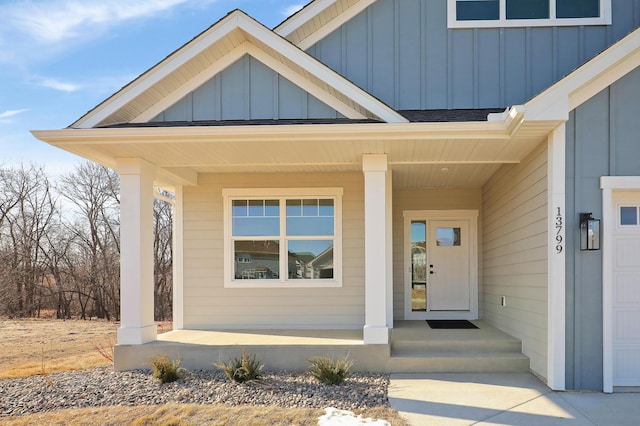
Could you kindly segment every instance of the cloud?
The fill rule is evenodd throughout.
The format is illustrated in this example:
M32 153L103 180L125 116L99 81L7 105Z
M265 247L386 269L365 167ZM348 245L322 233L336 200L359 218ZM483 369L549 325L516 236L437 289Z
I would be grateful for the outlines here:
M288 17L292 15L304 7L306 5L303 3L296 3L298 4L293 4L285 8L282 12L282 14L286 17Z
M56 43L67 40L87 36L96 31L110 27L131 19L145 17L187 2L189 0L108 0L52 0L35 2L30 0L20 0L15 2L0 6L0 14L5 16L4 22L9 24L20 34L40 43Z
M16 110L7 110L3 112L0 113L0 123L5 124L13 122L12 116L13 117L24 112L29 111L26 109L18 109Z
M50 88L56 90L65 92L70 93L80 90L83 86L82 85L66 82L61 81L53 78L44 78L36 83L43 87Z

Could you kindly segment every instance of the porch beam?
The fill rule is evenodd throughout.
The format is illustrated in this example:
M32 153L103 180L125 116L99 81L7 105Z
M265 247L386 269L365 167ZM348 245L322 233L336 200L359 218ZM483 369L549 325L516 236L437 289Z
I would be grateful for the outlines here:
M120 275L121 289L120 293L121 325L118 331L118 345L138 345L156 340L157 331L154 319L153 241L153 196L155 167L143 159L137 158L118 158L116 169L120 177L121 187L121 222L120 226L121 236L121 270Z
M389 200L390 181L386 154L365 154L362 158L362 167L364 175L365 197L365 324L363 330L364 344L388 344L389 338L388 310L390 305L388 302L390 282L388 280L390 275L387 270L391 266L388 258L390 245L388 239L392 235L388 229L391 222L387 217L389 213Z

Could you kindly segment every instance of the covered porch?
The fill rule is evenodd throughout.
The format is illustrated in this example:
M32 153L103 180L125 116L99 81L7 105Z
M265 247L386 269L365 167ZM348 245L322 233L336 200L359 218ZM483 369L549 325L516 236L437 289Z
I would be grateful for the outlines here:
M115 368L120 371L147 365L150 357L163 353L175 359L181 359L183 366L189 369L210 369L214 362L238 357L243 350L250 355L256 354L258 358L263 360L267 369L279 371L302 371L308 368L308 359L317 356L330 356L334 358L348 356L355 361L354 370L360 371L394 373L407 372L425 373L448 372L529 372L529 359L521 353L521 341L480 320L473 320L478 329L431 329L425 321L396 321L391 334L390 343L385 345L364 345L362 330L222 330L218 331L198 330L176 330L158 335L157 340L143 345L118 345L115 349Z
M503 114L494 114L483 122L334 124L162 127L146 126L64 130L38 137L118 170L122 180L122 324L115 353L117 369L136 368L146 364L151 354L161 352L183 360L185 367L210 368L212 362L237 356L240 347L265 359L269 367L280 369L305 369L308 356L352 354L361 370L394 372L527 371L530 366L541 376L548 377L551 362L559 362L547 344L547 324L553 324L550 293L564 290L546 286L555 281L547 271L546 228L557 208L547 197L562 199L562 189L546 178L560 157L552 148L564 146L564 126L556 121L526 121L524 111L515 107ZM334 288L287 286L246 289L228 284L225 274L232 264L221 256L228 238L224 235L224 188L255 190L344 186L345 215L342 233L349 272L339 276ZM459 210L478 210L476 270L478 275L477 291L473 296L478 309L466 317L483 325L479 330L429 330L423 320L407 322L403 217L405 211ZM153 191L157 185L175 192L174 293L174 332L157 337L153 323L153 279L150 226ZM519 339L504 351L493 339L506 340L504 330ZM416 197L432 203L432 191L438 191L442 204L434 207L415 203ZM549 330L554 341L562 338L564 329ZM499 295L507 295L508 308L498 308ZM474 194L474 207L465 206L470 194ZM517 269L517 262L529 262L524 269ZM531 364L522 353L535 357ZM345 302L336 310L335 302Z

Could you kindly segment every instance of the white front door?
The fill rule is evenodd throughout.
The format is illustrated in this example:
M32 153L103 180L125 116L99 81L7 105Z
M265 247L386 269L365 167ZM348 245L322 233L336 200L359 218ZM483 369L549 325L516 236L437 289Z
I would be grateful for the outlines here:
M636 193L634 197L630 194L621 194L616 197L615 205L616 215L616 224L613 235L612 253L613 257L612 291L613 363L613 386L640 386L640 196Z
M477 319L477 262L476 231L477 211L412 211L405 213L405 261L406 265L405 284L405 319Z

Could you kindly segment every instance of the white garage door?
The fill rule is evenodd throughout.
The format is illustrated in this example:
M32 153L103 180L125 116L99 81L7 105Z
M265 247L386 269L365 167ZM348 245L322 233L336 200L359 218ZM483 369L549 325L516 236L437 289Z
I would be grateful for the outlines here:
M634 194L620 195L615 200L616 218L616 225L613 234L613 274L612 278L613 290L612 298L613 330L612 342L613 346L613 386L640 386L640 195Z

